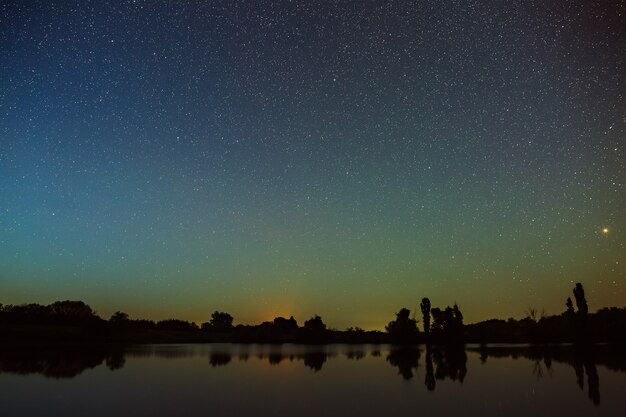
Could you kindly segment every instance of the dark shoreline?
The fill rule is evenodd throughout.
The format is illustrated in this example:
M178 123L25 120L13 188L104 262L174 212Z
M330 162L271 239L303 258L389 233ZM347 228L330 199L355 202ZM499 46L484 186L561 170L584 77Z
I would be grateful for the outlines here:
M233 324L234 318L229 313L214 311L210 320L200 325L177 319L155 321L143 319L132 319L125 313L117 311L108 321L102 318L88 305L81 301L58 301L46 306L37 304L11 305L0 305L0 342L4 344L87 343L136 344L177 343L261 343L332 344L459 345L464 343L487 344L521 344L544 345L570 343L583 346L598 343L626 343L626 308L603 308L594 313L589 313L581 285L577 284L574 290L579 308L575 313L571 301L568 297L567 312L557 315L539 317L533 312L521 320L511 318L507 320L495 319L465 325L459 306L432 309L429 298L424 298L420 306L423 314L422 331L418 326L418 319L403 307L388 324L385 331L369 331L356 327L340 330L327 327L320 316L314 316L300 324L293 318L277 317L273 320L254 325Z

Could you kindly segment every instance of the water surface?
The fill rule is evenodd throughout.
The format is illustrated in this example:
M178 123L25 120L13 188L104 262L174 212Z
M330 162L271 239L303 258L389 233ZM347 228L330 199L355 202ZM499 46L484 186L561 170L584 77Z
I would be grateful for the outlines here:
M88 348L70 347L39 349L1 349L0 354L0 416L38 416L47 415L70 416L319 416L350 415L373 416L458 415L483 416L623 416L626 409L626 355L622 346L600 346L583 350L565 346L544 349L526 346L500 346L490 347L397 349L386 345L333 345L327 346L210 344L206 345L150 345L121 348L94 347Z

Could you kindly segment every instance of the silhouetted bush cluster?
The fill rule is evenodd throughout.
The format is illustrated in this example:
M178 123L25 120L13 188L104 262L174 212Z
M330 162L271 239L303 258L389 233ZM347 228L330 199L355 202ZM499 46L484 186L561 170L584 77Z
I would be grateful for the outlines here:
M411 312L406 308L402 308L396 315L396 319L390 322L386 327L387 332L388 332L392 342L396 344L410 344L417 343L419 333L416 320L409 317Z
M456 304L452 307L448 306L443 311L439 308L431 308L431 314L433 319L428 338L429 341L433 342L462 343L464 339L464 333L463 316Z
M0 322L23 323L34 323L38 324L49 323L79 323L92 322L96 320L101 320L90 307L81 301L69 301L58 301L48 305L31 304L19 305L0 305Z
M257 326L241 325L236 326L233 332L233 337L235 341L242 342L279 343L289 342L292 343L327 343L331 341L332 332L328 331L321 317L316 315L305 321L303 327L299 327L293 316L288 319L281 317L277 317L271 322L264 322Z
M230 314L223 312L215 311L212 315L210 321L202 324L202 330L208 331L221 332L228 332L232 331L233 327L233 318Z
M107 322L97 316L93 310L82 301L58 301L49 305L30 304L22 305L0 305L0 335L3 341L9 342L16 341L60 341L67 342L87 340L92 341L104 340L107 336Z
M166 319L168 320L163 320L156 323L156 327L158 330L175 331L196 331L200 328L193 322L191 323L187 321L176 319Z

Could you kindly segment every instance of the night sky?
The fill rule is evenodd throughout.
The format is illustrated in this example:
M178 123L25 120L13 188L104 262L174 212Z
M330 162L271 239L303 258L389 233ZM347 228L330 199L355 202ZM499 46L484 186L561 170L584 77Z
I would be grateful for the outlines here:
M616 1L93 1L2 1L0 7L0 303L9 304L75 299L86 301L104 318L121 309L133 318L207 320L214 309L230 312L238 323L256 323L281 315L294 315L300 323L318 313L330 327L382 328L402 306L415 310L423 296L440 308L458 302L467 323L490 318L524 317L529 305L552 314L561 313L576 281L584 283L591 312L603 306L626 306L626 3Z

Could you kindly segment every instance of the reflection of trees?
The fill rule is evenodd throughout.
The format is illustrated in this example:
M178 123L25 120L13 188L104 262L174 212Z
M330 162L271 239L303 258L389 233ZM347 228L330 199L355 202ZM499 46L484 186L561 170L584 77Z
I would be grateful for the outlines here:
M121 348L112 350L104 346L90 346L89 348L75 347L57 347L18 349L0 349L0 373L30 374L35 373L51 378L74 378L85 370L94 368L105 362L112 371L124 367L124 354Z
M434 391L436 386L436 380L442 380L449 379L453 381L458 381L462 383L467 373L467 356L463 345L454 344L452 345L441 345L435 346L427 345L425 358L426 366L425 385L428 391Z
M413 378L413 370L418 368L419 363L420 351L415 348L403 348L401 349L394 349L390 351L386 359L393 366L398 368L398 373L406 380Z
M600 404L599 378L596 365L600 364L605 365L610 369L618 371L626 371L626 358L620 351L619 346L552 346L498 347L482 347L478 349L485 361L489 357L502 358L509 357L515 359L521 357L534 362L533 373L538 377L544 377L543 365L551 373L552 363L556 362L568 364L573 368L577 385L584 391L586 380L588 396L595 405Z
M114 370L120 369L124 366L126 361L123 348L117 347L119 348L112 349L110 353L106 359L106 365L109 369Z
M323 365L327 360L328 356L325 352L308 352L301 355L304 362L304 365L308 367L316 372L320 371L322 369Z
M151 350L152 354L148 356L152 356L165 359L170 359L189 358L197 355L193 350L188 349L183 346L175 345L170 346L168 345L163 345L161 346L157 345Z
M432 354L430 345L428 345L426 352L426 369L425 384L428 391L434 391L436 385L436 381L434 375L434 371L432 358Z
M595 405L600 405L599 378L594 357L593 352L587 349L583 350L577 349L570 364L574 367L577 383L582 391L584 388L584 376L587 375L588 392L588 396Z
M586 358L584 364L584 368L587 375L587 379L589 387L588 392L589 397L595 405L600 405L599 378L595 364L595 362L590 358Z
M230 353L224 352L211 352L209 359L210 365L213 367L224 366L230 363L232 359L232 355Z
M284 355L280 352L273 352L268 355L268 360L270 365L278 365L287 357Z
M257 359L262 360L267 359L270 365L278 365L288 358L291 362L296 361L303 361L305 366L317 372L321 370L325 362L333 355L321 350L308 351L301 353L286 355L279 350L272 350L268 353L259 352L256 356Z
M435 346L427 345L425 359L426 368L425 385L429 391L433 391L436 386L436 380L441 380L450 379L454 381L459 381L462 383L467 373L467 356L463 345L447 345ZM419 365L420 351L415 348L404 348L390 350L386 360L393 366L397 367L401 376L405 379L410 379L414 376L413 371L417 369Z
M358 360L356 361L363 359L365 356L365 352L362 350L350 350L346 352L346 357L349 359L354 360Z
M533 374L538 378L542 378L544 377L546 373L550 375L554 374L553 373L551 366L551 361L537 359L537 360L534 361L533 366Z
M467 373L467 357L464 346L462 345L453 344L433 347L433 359L436 365L435 378L438 380L445 380L447 377L453 381L458 381L462 383Z

